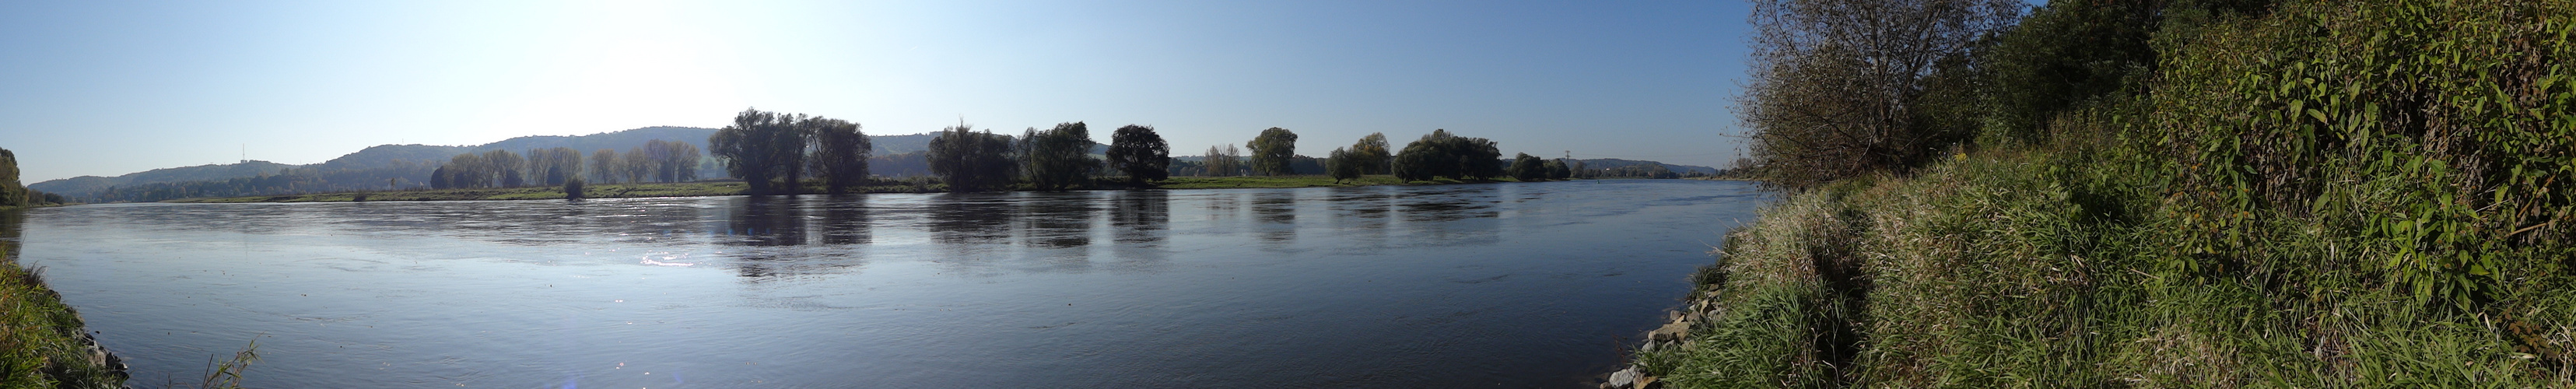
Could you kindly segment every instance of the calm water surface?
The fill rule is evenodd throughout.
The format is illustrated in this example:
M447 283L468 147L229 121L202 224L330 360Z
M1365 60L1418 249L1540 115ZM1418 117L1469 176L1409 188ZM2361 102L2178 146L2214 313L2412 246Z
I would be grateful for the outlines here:
M211 355L231 353L256 338L263 361L249 371L257 387L1229 387L1571 387L1604 372L1688 290L1687 273L1713 260L1706 252L1767 198L1740 182L1621 180L1405 187L640 199L553 201L196 205L162 203L33 209L5 227L19 236L21 264L38 265L108 347L128 360L139 384L196 380Z

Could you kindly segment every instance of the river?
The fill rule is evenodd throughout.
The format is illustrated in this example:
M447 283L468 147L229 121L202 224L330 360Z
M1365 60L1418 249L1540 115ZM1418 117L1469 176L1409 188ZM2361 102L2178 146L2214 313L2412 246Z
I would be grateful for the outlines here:
M240 350L255 339L261 360L246 373L253 387L1279 387L1573 387L1607 370L1689 290L1688 273L1714 261L1707 252L1770 197L1743 183L1677 180L1603 180L1536 183L1281 189L1104 191L519 201L262 204L108 204L27 210L0 226L20 241L19 263L39 267L105 346L126 359L139 386L200 380L211 357Z

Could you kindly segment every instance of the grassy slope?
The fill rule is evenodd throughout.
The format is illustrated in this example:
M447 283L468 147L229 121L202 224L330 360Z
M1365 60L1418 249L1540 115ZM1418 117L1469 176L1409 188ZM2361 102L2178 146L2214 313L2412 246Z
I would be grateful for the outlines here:
M0 275L0 387L13 388L54 387L76 388L121 386L124 381L101 360L94 360L90 345L83 336L84 326L77 313L60 301L59 295L45 287L39 275L6 258L6 248L0 249Z
M1700 276L1699 316L1685 342L1635 356L1641 369L1679 387L1968 386L2313 387L2352 386L2526 387L2567 385L2571 371L2558 352L2534 350L2567 344L2576 313L2576 297L2557 286L2509 297L2521 306L2512 313L2465 312L2419 303L2409 291L2366 280L2326 275L2296 282L2311 290L2296 297L2279 294L2281 279L2173 266L2184 236L2171 227L2183 218L2144 191L2104 184L2129 179L2112 171L2085 171L2065 153L1997 151L1941 163L1911 178L1863 180L1794 196L1765 210L1763 220L1731 234L1719 264ZM2293 257L2303 265L2340 268L2378 259L2341 248L2330 230L2286 218L2253 234L2267 235L2266 256ZM2530 281L2537 285L2566 286L2560 277Z
M2292 0L2258 19L2225 20L2169 38L2156 82L2138 99L2115 98L2057 119L2053 145L2012 145L1957 156L1905 176L1850 180L1792 196L1766 210L1762 220L1730 234L1718 264L1698 274L1684 342L1659 344L1635 357L1641 370L1677 387L2127 387L2572 387L2576 373L2576 248L2569 237L2576 204L2567 191L2576 163L2576 68L2563 65L2576 56L2576 0L2471 0L2444 2Z
M499 189L459 189L329 193L324 194L186 199L169 201L189 203L326 202L379 201L525 200L566 198L561 187L527 187ZM1275 188L1330 187L1418 184L1450 184L1512 181L1509 177L1494 181L1465 181L1443 178L1432 181L1404 182L1387 175L1375 175L1339 182L1325 176L1301 176L1183 177L1172 177L1156 186L1165 189ZM585 191L586 198L677 197L739 195L746 187L740 182L699 182L690 183L602 184L589 186ZM945 191L945 186L937 184L914 185L890 182L886 184L851 189L861 193L919 193ZM819 183L808 183L807 193L823 193L825 188Z

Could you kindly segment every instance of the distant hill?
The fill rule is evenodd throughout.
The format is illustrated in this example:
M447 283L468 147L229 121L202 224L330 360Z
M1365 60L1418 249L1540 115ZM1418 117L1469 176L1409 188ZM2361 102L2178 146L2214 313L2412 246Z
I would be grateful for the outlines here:
M935 137L936 133L924 133L922 134L896 135L873 135L868 137L872 146L872 155L882 156L926 151L928 143Z
M315 181L299 181L292 191L373 190L422 185L429 171L462 153L495 150L524 151L565 146L587 154L603 148L624 152L653 140L684 142L707 151L706 141L717 129L686 127L647 127L579 136L529 136L512 138L482 145L450 146L410 144L373 146L317 164L294 165L260 161L158 169L111 177L85 176L41 182L27 186L37 190L96 201L146 201L123 195L98 197L111 188L132 188L159 184L172 189L154 189L183 196L197 193L206 186L230 188L242 186L209 182L255 178L289 172L321 178ZM928 173L919 160L935 133L870 136L874 155L886 162L879 162L879 174L894 176L922 175ZM715 163L702 164L700 177L721 177L725 175ZM265 194L271 190L253 188L239 191ZM1095 146L1095 154L1104 151L1106 146Z
M195 166L157 169L112 177L83 176L66 179L51 180L28 185L28 188L77 198L116 186L154 183L217 180L273 174L300 166L253 160L234 164L214 164Z
M623 152L652 140L677 141L706 149L705 141L716 129L685 127L646 127L636 129L577 136L528 136L471 146L395 145L373 146L318 164L294 165L262 161L157 169L111 177L85 176L41 182L28 186L38 190L79 198L98 199L94 197L111 188L231 180L281 174L288 171L327 178L324 182L310 182L295 191L358 190L386 189L399 185L418 185L425 182L429 171L458 154L491 150L510 150L516 152L565 146L586 153L600 149L613 149ZM702 177L714 172L702 170Z

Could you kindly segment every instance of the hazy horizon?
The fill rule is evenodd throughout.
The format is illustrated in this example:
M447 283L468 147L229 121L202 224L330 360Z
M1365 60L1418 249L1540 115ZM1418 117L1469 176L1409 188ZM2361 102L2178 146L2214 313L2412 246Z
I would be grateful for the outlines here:
M1265 127L1294 129L1300 154L1320 155L1376 131L1400 144L1437 128L1496 140L1506 152L1721 166L1739 151L1728 105L1744 66L1745 4L1732 2L1626 4L1281 2L1252 4L1131 1L1096 4L993 2L913 4L627 2L539 4L483 2L141 4L1 4L0 79L0 145L18 153L24 182L253 160L306 165L382 144L472 145L531 135L581 135L653 126L720 127L745 107L855 120L871 135L918 134L963 121L998 133L1084 120L1104 142L1109 128L1129 124L1155 125L1182 155L1220 144L1243 144Z

